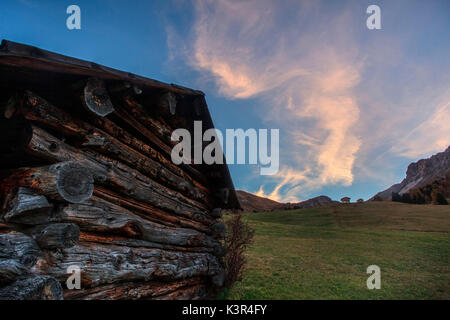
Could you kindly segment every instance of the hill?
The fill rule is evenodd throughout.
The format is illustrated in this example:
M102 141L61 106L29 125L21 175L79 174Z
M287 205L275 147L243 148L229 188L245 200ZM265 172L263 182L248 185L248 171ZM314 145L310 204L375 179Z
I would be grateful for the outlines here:
M327 206L335 204L338 204L339 202L333 200L327 196L321 195L322 196L315 197L301 202L295 203L289 203L284 205L285 210L286 209L296 209L311 208L316 207Z
M321 206L326 206L339 203L326 196L321 195L301 202L293 203L282 203L266 198L255 195L241 190L237 190L236 192L244 212L261 212L277 210L288 210L305 208L309 208Z
M236 192L239 200L244 212L257 212L270 211L283 206L283 204L273 200L262 197L260 197L242 190L237 190Z
M288 211L263 212L256 214L246 214L245 219L255 230L255 241L248 253L249 267L243 278L227 296L231 299L450 299L450 213L449 206L415 205L385 201L354 204L345 204ZM368 276L366 268L371 265L378 265L381 270L381 290L368 290L366 284Z
M392 193L396 193L402 195L408 192L409 190L421 188L438 180L444 179L447 173L450 173L450 146L444 151L436 154L427 159L422 159L409 165L406 172L406 178L402 181L381 192L377 193L372 199L378 197L384 200L392 200Z

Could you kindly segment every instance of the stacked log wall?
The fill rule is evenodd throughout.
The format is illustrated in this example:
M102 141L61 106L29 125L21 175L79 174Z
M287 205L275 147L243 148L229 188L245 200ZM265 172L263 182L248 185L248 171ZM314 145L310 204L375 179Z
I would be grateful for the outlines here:
M224 227L220 220L221 214L220 207L227 199L219 197L211 175L201 166L188 165L175 166L169 157L173 144L170 138L171 132L180 126L189 128L191 119L177 116L177 103L192 104L191 110L198 116L200 112L198 99L178 93L142 89L124 81L106 81L96 78L82 78L70 85L62 84L51 90L42 85L18 86L8 87L2 80L0 142L2 154L0 178L0 299L200 299L210 297L223 285ZM69 290L65 284L69 276L68 269L73 264L81 269L81 290Z

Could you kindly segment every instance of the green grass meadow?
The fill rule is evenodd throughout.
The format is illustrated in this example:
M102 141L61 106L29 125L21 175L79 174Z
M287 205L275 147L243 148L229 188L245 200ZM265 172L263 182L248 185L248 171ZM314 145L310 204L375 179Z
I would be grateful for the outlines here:
M415 205L387 202L368 202L370 203L339 205L319 208L245 214L245 219L255 231L255 240L248 252L248 266L243 279L226 295L226 299L450 299L450 206ZM378 265L381 269L381 289L367 290L366 281L369 276L366 272L368 265Z

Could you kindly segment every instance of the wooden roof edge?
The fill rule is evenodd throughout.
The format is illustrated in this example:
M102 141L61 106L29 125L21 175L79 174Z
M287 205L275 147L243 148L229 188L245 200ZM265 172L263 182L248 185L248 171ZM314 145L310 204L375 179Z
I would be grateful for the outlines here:
M229 189L230 191L227 204L223 209L243 209L238 198L236 190L233 183L225 157L224 158L224 162L221 166L222 174L224 179L225 187ZM209 124L208 128L215 128L205 97L204 100L204 108L203 119Z
M84 70L86 75L93 76L97 75L103 78L116 79L125 79L133 83L161 89L181 94L206 96L202 91L192 89L175 84L170 84L144 77L131 73L108 67L91 62L52 52L36 47L7 40L2 40L0 47L0 58L9 57L26 58L50 64L52 66L39 65L40 69L50 69L54 70L55 64L59 64L62 68L61 72L82 74L82 72L76 72L72 69L75 67L79 70ZM65 66L72 66L69 70L63 68Z

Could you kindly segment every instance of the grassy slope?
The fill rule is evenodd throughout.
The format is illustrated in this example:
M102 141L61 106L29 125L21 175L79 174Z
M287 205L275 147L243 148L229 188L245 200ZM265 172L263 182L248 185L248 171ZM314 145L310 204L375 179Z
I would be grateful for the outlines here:
M387 202L372 202L372 203L341 205L331 207L251 214L246 214L246 219L256 231L255 242L248 254L249 265L243 281L237 284L229 294L230 299L450 299L450 206L411 205ZM381 268L381 290L368 290L366 286L367 275L366 268L373 263Z

